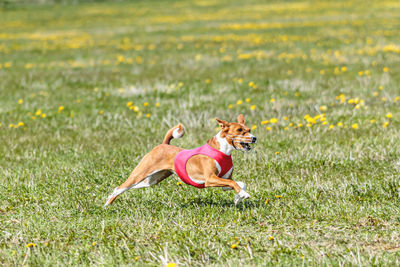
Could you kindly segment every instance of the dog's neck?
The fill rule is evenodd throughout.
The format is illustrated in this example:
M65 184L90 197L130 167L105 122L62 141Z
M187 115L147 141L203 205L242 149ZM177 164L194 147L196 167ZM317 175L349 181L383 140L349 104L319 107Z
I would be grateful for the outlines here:
M208 140L207 144L216 149L227 155L231 155L231 153L236 149L231 145L230 145L226 139L221 137L221 130L218 134L209 140Z

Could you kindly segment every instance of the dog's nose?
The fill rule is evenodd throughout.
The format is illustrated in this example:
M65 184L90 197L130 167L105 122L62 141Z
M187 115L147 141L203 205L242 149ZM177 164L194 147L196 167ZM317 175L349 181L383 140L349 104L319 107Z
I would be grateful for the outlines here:
M257 139L256 137L252 137L251 141L252 143L256 143Z

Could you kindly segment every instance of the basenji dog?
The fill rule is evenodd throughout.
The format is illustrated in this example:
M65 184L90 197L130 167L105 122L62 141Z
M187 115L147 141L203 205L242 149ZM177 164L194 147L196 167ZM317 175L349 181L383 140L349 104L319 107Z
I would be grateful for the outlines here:
M251 144L256 144L257 138L251 132L250 128L245 125L244 115L240 114L237 119L237 122L228 122L220 119L216 119L221 129L217 135L208 140L206 144L193 150L186 150L182 148L170 145L170 141L175 138L181 138L184 134L184 127L180 124L170 129L166 134L162 144L157 146L150 152L144 156L137 166L132 172L127 180L114 190L107 200L105 206L109 205L122 193L133 188L143 188L153 186L159 183L174 173L184 182L188 184L199 188L216 187L221 187L225 190L235 190L236 194L234 198L235 205L251 196L246 191L246 185L242 182L237 182L232 179L233 168L231 154L234 150L250 151L252 148Z

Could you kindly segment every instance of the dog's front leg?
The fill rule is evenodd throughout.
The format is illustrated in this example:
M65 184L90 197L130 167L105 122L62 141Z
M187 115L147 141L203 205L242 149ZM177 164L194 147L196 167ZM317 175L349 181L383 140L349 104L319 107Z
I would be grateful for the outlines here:
M236 181L229 179L224 179L219 177L214 174L212 174L207 178L205 183L205 187L229 187L236 191L237 195L236 193L234 200L235 204L237 204L244 199L246 199L250 197L250 195L245 191L245 187L246 188L244 183L241 183L241 187Z

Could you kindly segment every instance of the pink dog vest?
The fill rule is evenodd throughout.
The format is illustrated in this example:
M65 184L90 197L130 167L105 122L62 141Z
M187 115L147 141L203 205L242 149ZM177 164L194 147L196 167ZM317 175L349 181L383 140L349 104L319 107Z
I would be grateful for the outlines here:
M217 177L222 177L233 168L232 158L231 157L216 149L207 144L202 146L195 149L189 150L184 150L178 153L175 159L174 163L176 172L180 179L187 184L191 185L198 188L204 188L206 184L196 182L191 179L188 174L186 170L186 164L189 159L190 158L195 155L204 155L209 157L215 160L219 165L221 169Z

